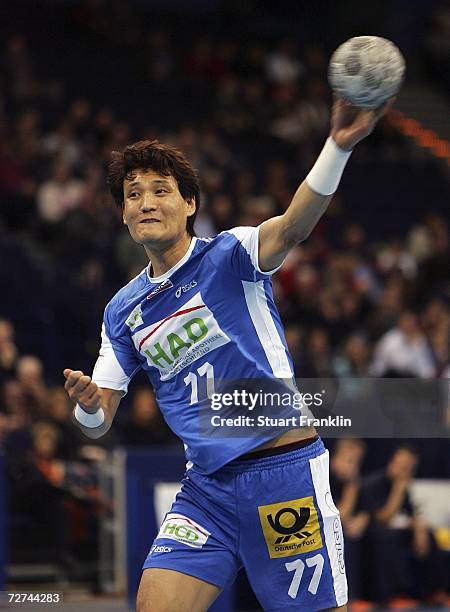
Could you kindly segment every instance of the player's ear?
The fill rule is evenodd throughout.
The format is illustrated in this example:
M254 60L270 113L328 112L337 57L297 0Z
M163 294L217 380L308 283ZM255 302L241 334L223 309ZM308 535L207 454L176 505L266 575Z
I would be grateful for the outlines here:
M122 220L124 225L127 225L127 221L125 215L125 211L123 207L122 212Z
M195 213L196 209L196 201L194 196L193 198L186 199L187 207L187 216L189 217L193 215Z

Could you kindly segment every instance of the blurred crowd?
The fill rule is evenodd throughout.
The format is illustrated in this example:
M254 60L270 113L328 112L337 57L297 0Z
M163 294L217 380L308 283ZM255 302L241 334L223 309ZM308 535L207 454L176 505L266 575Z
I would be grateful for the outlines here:
M57 564L64 579L90 580L95 585L98 578L99 520L107 515L114 503L99 486L97 463L106 461L108 451L119 445L129 446L176 445L181 445L161 418L151 387L136 385L131 404L124 415L118 419L113 430L93 445L72 422L72 407L63 386L47 386L42 363L36 356L21 355L14 341L13 327L9 321L0 319L0 360L1 386L0 417L0 451L5 454L9 486L9 559L11 563L52 562Z
M435 10L431 13L430 25L427 35L425 45L425 65L427 73L435 83L441 87L443 92L448 96L450 89L450 4L449 0L445 0L436 4Z
M52 534L51 546L62 559L82 541L86 549L74 551L80 556L92 554L92 531L105 500L100 499L95 466L114 445L178 444L160 416L150 388L141 379L131 388L111 432L92 446L71 424L71 409L62 386L62 368L69 367L90 371L97 356L103 308L116 290L146 266L145 253L131 241L106 189L105 172L110 152L140 138L155 137L181 147L200 174L203 201L196 224L197 235L211 236L236 225L255 225L285 210L297 185L307 173L328 132L330 99L326 83L327 52L314 41L300 45L290 35L276 38L192 35L185 30L176 38L169 27L144 27L129 3L113 2L107 12L102 1L72 4L64 9L62 36L54 20L52 43L20 31L7 36L1 51L0 108L0 258L2 263L0 313L0 448L6 451L14 512L30 521L16 530L18 539L32 532L35 520ZM298 377L395 377L450 378L450 221L438 186L449 186L443 168L420 158L385 120L374 135L353 154L358 170L377 166L381 192L388 194L401 177L409 199L378 209L362 178L345 183L311 237L292 251L272 282ZM429 202L415 196L410 174L413 161L420 180L430 186ZM444 6L435 21L436 34L445 24ZM78 53L87 48L84 64Z
M410 490L420 459L417 448L407 444L399 444L388 458L385 467L364 475L362 468L367 447L363 440L354 438L337 440L332 454L330 468L330 482L334 500L340 512L345 536L345 551L350 600L361 599L374 601L383 606L388 606L401 596L422 600L431 606L446 607L448 583L448 560L440 550L434 534L427 525L424 511L412 501Z

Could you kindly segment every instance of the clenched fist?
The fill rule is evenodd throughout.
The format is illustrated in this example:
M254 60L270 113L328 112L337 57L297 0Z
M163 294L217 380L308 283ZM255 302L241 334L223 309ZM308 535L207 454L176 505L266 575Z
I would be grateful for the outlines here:
M74 402L79 404L86 412L95 413L101 406L101 392L96 383L92 382L91 376L86 375L81 371L75 371L67 368L63 372L66 381L64 387L70 398Z

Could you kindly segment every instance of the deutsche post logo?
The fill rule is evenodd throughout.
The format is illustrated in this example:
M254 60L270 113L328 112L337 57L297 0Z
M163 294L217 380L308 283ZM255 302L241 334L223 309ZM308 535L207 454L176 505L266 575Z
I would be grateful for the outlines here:
M313 496L258 507L261 524L270 558L276 558L290 556L319 549L323 547L317 511L314 505Z

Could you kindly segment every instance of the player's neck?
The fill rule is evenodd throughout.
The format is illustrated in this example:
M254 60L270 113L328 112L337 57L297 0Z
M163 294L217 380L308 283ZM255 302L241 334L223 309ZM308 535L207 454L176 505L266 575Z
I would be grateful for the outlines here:
M186 233L183 238L168 246L166 245L159 247L155 245L151 247L145 246L145 250L150 261L150 273L151 277L158 277L164 274L177 264L184 256L187 252L190 246L193 237Z

